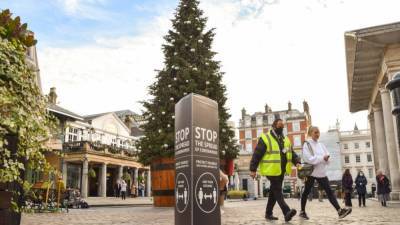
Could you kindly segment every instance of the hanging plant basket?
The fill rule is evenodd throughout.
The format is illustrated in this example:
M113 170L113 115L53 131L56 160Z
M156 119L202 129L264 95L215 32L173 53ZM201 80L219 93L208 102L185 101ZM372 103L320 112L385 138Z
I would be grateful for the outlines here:
M94 178L96 178L96 173L94 169L92 168L90 168L88 172L89 177Z

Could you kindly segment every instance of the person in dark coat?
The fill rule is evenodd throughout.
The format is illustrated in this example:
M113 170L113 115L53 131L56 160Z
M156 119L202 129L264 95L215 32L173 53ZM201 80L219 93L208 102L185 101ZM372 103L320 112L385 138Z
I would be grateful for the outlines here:
M389 198L389 194L391 191L390 187L390 183L389 179L385 176L381 170L378 170L376 178L377 184L377 190L378 198L381 203L382 206L387 207L386 202Z
M359 171L359 172L355 180L356 189L358 194L359 206L360 208L361 206L361 202L364 208L365 206L365 202L366 190L367 180L362 171Z
M342 180L342 187L345 194L345 206L349 208L353 207L352 206L351 197L353 189L352 187L353 183L353 180L349 169L346 169L343 175Z

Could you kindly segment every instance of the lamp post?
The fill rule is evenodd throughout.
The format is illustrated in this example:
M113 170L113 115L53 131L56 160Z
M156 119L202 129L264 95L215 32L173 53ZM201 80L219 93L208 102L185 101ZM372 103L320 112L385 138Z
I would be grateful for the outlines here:
M397 141L400 146L400 73L396 73L393 77L391 81L385 87L390 90L392 98L393 105L392 114L396 117ZM392 188L391 196L393 200L400 200L400 172L398 167L399 165L398 158L396 157L398 153L396 148L394 151L389 152L389 165L391 178Z
M400 73L396 73L393 77L393 78L386 86L386 88L390 90L392 98L393 106L392 113L396 118L397 136L397 140L400 146Z

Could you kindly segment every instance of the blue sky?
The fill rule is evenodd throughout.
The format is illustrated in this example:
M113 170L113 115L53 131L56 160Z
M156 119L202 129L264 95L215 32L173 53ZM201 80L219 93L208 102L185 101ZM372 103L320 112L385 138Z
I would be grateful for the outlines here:
M274 110L286 110L288 100L301 112L303 99L309 102L314 125L321 127L322 131L326 130L339 119L343 130L351 130L357 121L359 129L368 128L367 111L349 114L345 57L344 32L362 28L400 21L400 1L394 0L200 0L200 7L208 18L207 26L216 28L216 34L212 49L217 52L215 59L221 62L221 71L225 73L223 81L227 88L228 101L227 105L232 115L232 120L237 124L243 107L251 114L264 109L264 105L268 104ZM38 54L43 92L48 93L50 87L56 87L60 105L81 115L128 109L141 113L142 107L139 102L150 98L147 87L154 81L156 74L154 70L163 68L163 58L161 47L164 42L163 37L171 27L171 21L179 0L0 0L0 9L10 8L13 13L21 17L23 22L27 22L38 40Z
M39 46L74 46L87 44L93 42L96 37L100 37L113 38L122 36L138 34L147 23L162 12L161 10L172 10L177 3L177 0L158 0L154 1L136 0L53 0L49 1L43 0L1 0L0 5L1 9L9 8L14 15L20 16L23 22L28 22L29 28L34 31L39 42Z

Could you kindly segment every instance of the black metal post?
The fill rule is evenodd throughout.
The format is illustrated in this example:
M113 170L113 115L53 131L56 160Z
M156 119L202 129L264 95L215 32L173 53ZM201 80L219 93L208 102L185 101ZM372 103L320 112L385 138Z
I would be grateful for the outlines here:
M400 146L400 73L398 73L394 75L392 79L386 86L386 88L390 90L392 98L393 106L392 113L396 118L397 139L397 140Z

